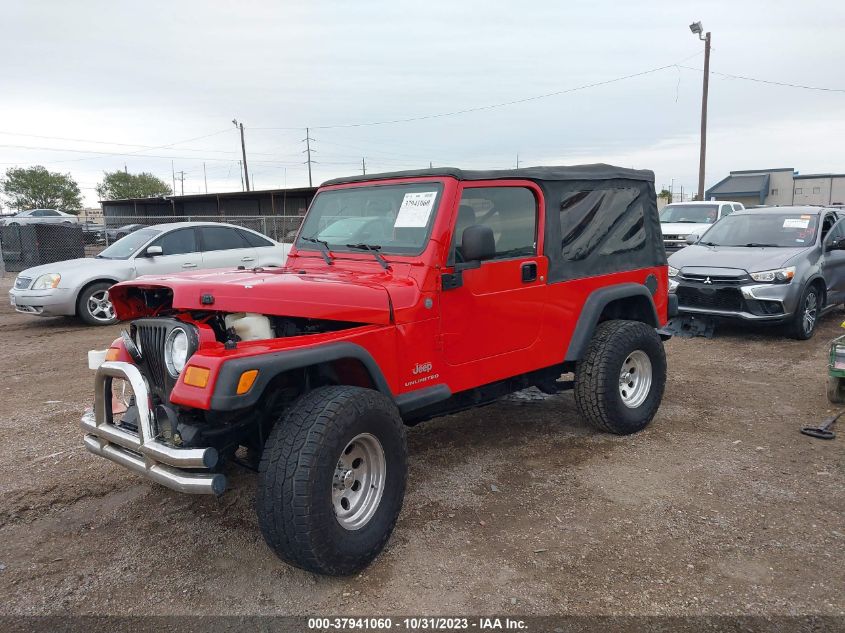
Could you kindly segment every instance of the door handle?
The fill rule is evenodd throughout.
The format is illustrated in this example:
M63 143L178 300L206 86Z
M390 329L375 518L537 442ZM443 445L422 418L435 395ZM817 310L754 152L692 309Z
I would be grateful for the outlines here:
M189 263L185 263L181 266L184 268L196 268L197 266L197 264L188 262Z
M246 256L242 258L241 261L246 262L255 261L255 258L250 256Z
M536 262L526 262L521 265L521 279L523 283L526 283L536 281L537 277L537 270L538 270Z

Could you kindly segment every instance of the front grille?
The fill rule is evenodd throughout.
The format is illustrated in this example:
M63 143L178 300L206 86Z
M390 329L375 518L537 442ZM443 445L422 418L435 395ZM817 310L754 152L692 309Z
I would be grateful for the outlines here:
M711 284L725 286L737 286L748 282L750 279L748 275L735 276L719 275L710 275L685 272L679 275L679 280L699 284Z
M170 332L177 327L184 329L188 335L189 341L189 357L197 349L198 343L196 330L194 326L174 318L158 318L154 317L139 319L133 322L131 328L131 336L140 347L141 357L139 368L147 380L153 396L154 403L169 403L169 396L178 379L171 377L167 369L165 358L165 343Z
M15 282L15 289L29 289L33 279L26 277L22 277L18 276Z
M151 383L153 390L161 396L169 392L169 375L165 364L164 355L165 342L170 326L166 323L156 323L148 321L135 324L136 341L140 345L141 351L143 372Z
M680 307L691 307L731 311L742 311L743 307L743 299L740 291L736 288L720 288L709 290L679 286L677 292Z

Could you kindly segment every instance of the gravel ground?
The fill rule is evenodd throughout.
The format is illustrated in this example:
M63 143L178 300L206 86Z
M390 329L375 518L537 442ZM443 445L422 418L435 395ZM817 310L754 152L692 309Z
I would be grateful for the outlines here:
M841 309L824 319L815 338L805 343L783 339L777 332L721 329L713 340L673 340L668 343L669 379L663 404L651 427L636 436L623 438L594 433L578 417L571 394L548 397L527 391L485 408L431 421L409 430L411 472L404 509L386 551L362 575L343 579L318 577L280 563L262 542L253 511L255 475L235 470L231 488L221 499L181 496L83 451L77 419L91 401L92 373L86 369L86 350L105 347L120 328L86 328L69 319L40 319L17 315L6 305L0 308L0 345L3 351L0 408L0 614L500 614L845 615L845 498L842 436L831 443L800 436L798 428L830 415L825 389L827 343L840 331ZM0 282L4 294L12 280Z

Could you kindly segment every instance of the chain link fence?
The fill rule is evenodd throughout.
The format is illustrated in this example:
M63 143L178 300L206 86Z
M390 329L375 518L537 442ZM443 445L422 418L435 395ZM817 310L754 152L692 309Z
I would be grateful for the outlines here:
M276 241L286 243L292 242L304 216L136 216L111 216L99 221L81 218L75 222L49 223L18 223L6 221L0 228L0 274L15 273L37 265L83 257L93 257L116 241L139 229L162 224L188 221L226 223L254 230Z

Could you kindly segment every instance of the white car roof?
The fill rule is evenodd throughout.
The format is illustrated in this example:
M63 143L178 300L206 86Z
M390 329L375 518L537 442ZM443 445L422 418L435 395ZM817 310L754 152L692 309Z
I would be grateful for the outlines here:
M180 228L211 226L211 227L220 226L231 228L246 230L261 236L274 243L273 239L254 229L249 228L228 223L217 222L185 221L183 222L176 222L148 225L138 230L142 230L146 227L163 231L168 231Z
M714 200L712 201L698 201L676 202L670 203L665 206L688 205L702 205L725 204L742 204L734 201L724 200Z

